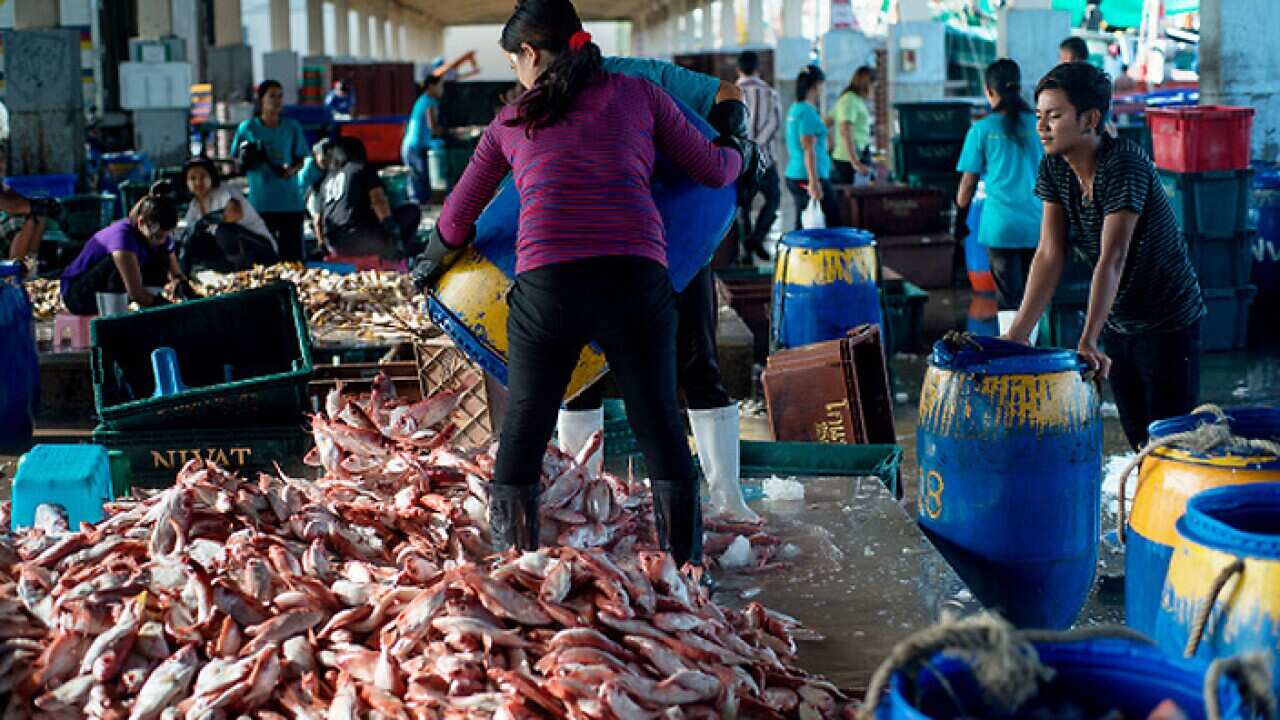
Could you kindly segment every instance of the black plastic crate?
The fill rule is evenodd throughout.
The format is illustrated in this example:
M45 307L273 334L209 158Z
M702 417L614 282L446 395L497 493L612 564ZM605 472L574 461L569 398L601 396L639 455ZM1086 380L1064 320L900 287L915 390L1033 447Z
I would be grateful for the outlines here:
M1222 237L1206 236L1193 233L1184 233L1189 256L1197 274L1202 288L1209 289L1238 288L1248 284L1251 275L1253 242L1258 232L1248 230Z
M1185 232L1212 238L1234 237L1247 229L1248 211L1252 195L1252 169L1213 172L1181 173L1160 169L1159 174L1161 184L1169 200L1181 229Z
M961 174L952 169L951 171L934 173L912 173L900 176L905 178L910 187L927 187L940 189L948 200L953 202L958 190Z
M913 175L956 173L956 168L963 146L963 141L916 142L894 139L895 170L899 176L906 177Z
M96 407L102 423L110 430L233 427L246 423L269 424L296 422L307 407L307 383L312 372L311 341L305 314L292 283L279 282L259 288L120 315L96 318L91 324L91 364ZM174 349L186 391L154 398L155 382L151 364L152 351L162 346Z
M904 282L896 291L882 290L884 316L889 327L885 334L888 346L886 350L889 355L902 351L914 351L922 348L921 337L925 307L929 299L928 292L909 282Z
M899 120L899 137L907 142L932 141L963 140L971 124L973 105L967 102L939 101L937 102L915 102L895 104Z
M235 472L272 471L277 463L284 469L298 465L311 446L311 434L298 425L189 430L149 430L115 431L99 425L92 434L94 443L122 453L128 462L134 486L161 487L171 485L180 469L191 459L203 459Z
M1202 349L1207 352L1235 350L1244 348L1247 342L1249 310L1257 290L1256 286L1248 285L1236 288L1218 289L1207 289L1203 291L1207 312L1201 324L1201 339Z

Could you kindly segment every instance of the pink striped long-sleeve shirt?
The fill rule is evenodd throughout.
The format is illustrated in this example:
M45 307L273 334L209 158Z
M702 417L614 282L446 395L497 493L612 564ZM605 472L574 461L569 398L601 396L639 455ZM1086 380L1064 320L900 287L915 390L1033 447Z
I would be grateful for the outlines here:
M504 108L487 128L465 172L446 201L437 226L447 244L457 246L470 240L475 222L507 173L512 170L521 201L516 249L516 273L556 263L613 255L639 256L667 265L663 221L654 203L649 185L657 151L672 160L695 181L717 188L731 184L741 172L741 156L734 150L715 146L685 119L677 105L660 89L646 80L611 74L580 92L566 118L527 137L524 127L507 127L504 122L514 115L514 105Z

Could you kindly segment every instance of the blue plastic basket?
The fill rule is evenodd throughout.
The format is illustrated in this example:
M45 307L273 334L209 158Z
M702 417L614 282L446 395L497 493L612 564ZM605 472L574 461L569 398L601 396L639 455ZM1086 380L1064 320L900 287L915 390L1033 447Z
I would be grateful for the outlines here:
M26 197L64 198L74 194L76 190L77 175L73 174L54 174L48 175L14 176L5 179L6 184L14 191Z

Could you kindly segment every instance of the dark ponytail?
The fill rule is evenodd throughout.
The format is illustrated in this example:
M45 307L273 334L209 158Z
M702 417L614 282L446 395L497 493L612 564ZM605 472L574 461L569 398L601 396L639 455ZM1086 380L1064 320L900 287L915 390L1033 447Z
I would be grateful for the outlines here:
M176 227L178 220L177 204L173 196L174 187L169 180L161 180L152 184L147 194L134 205L129 214L130 221L136 224L140 221L150 229L152 233L171 230Z
M1021 146L1027 141L1022 115L1031 111L1031 107L1021 95L1021 73L1017 63L1007 58L1001 58L988 66L985 71L985 84L999 99L993 111L1004 114L1004 118L1002 123L1005 133Z
M564 118L579 93L604 74L601 49L587 37L579 36L571 48L571 38L583 31L582 24L570 0L520 0L502 31L500 45L508 53L519 53L523 43L553 53L555 57L527 92L517 101L515 117L505 122L510 127L524 126L528 135L534 130L552 125Z

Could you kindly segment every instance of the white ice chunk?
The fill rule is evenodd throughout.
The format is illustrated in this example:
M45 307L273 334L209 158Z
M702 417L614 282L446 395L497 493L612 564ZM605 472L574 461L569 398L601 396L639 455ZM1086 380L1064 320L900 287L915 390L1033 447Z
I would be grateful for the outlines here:
M718 560L718 565L724 568L744 567L751 563L752 557L752 549L749 540L744 536L738 535Z
M803 483L774 476L764 480L763 487L764 495L767 500L790 501L803 500L805 495Z

